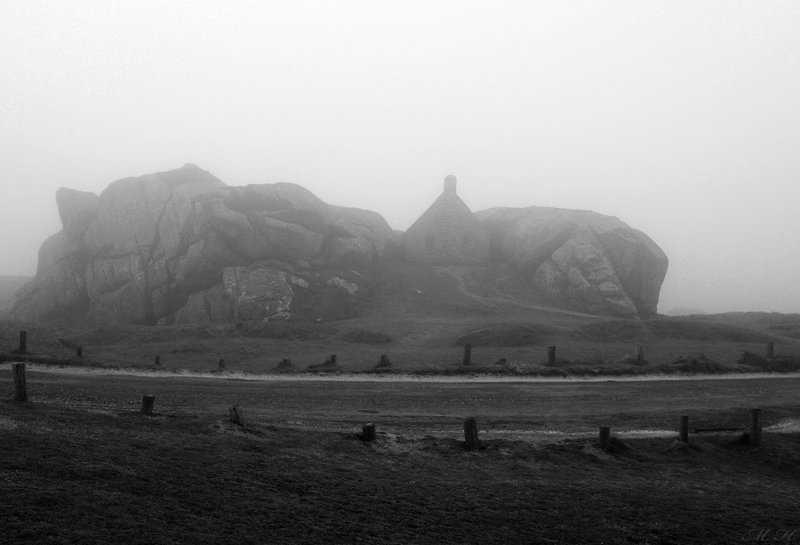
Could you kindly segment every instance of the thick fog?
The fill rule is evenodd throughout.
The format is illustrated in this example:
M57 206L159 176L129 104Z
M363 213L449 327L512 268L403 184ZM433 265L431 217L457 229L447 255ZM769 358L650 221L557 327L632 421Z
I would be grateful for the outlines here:
M460 196L474 210L498 206L547 206L592 210L617 217L652 237L671 259L658 310L695 309L710 312L741 310L800 311L800 3L794 1L580 2L378 2L52 1L4 0L0 8L0 171L2 181L0 275L33 275L40 243L60 228L54 195L59 186L98 192L114 180L196 163L231 185L280 181L298 182L327 202L376 210L396 229L406 229L440 192L445 174L458 175Z

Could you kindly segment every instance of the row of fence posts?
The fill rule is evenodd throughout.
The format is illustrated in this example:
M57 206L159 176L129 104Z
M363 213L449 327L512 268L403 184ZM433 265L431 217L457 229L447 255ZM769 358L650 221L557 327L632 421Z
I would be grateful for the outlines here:
M750 410L749 443L754 446L760 446L762 434L762 409L756 408ZM464 442L467 449L479 448L480 444L477 421L477 417L467 417L464 421ZM598 442L601 450L609 450L612 443L611 426L604 425L599 427ZM680 418L679 441L689 443L689 416L683 414ZM373 422L363 425L361 439L365 441L373 441L376 437L376 426Z
M19 347L16 353L22 355L27 354L27 331L21 330L19 333ZM468 343L463 345L463 356L462 361L463 365L472 365L472 345ZM556 364L556 353L557 347L550 345L547 351L547 364L552 366ZM644 347L641 345L636 345L635 361L638 363L644 363ZM766 342L766 357L770 359L774 358L774 342ZM390 365L388 355L382 353L378 367L387 367ZM159 368L162 364L161 355L154 355L154 365ZM332 366L336 366L336 355L331 355L329 359L326 363ZM76 355L79 359L83 357L83 347L79 345L76 349ZM226 363L224 359L220 359L218 365L220 369L225 369Z
M463 356L462 363L469 366L472 362L472 345L468 343L463 346ZM557 346L549 345L547 352L547 364L551 366L557 364L556 356ZM640 345L635 345L635 361L640 364L645 362L644 353L644 346ZM774 343L769 341L766 345L766 357L770 359L774 358Z
M12 370L15 392L14 401L24 403L28 402L26 371L25 363L13 363ZM752 445L757 446L761 445L762 429L762 409L754 408L750 412L749 440ZM477 448L479 445L477 417L467 417L464 422L464 435L466 448ZM607 450L611 443L611 432L609 426L599 426L599 444L602 449ZM151 395L143 395L140 413L146 415L152 415L154 410L155 396ZM684 415L680 417L679 439L683 442L688 442L689 436L689 416ZM246 422L243 409L237 405L230 408L231 419L234 423L244 426ZM373 441L376 437L376 427L374 423L367 423L362 428L362 440L367 441Z

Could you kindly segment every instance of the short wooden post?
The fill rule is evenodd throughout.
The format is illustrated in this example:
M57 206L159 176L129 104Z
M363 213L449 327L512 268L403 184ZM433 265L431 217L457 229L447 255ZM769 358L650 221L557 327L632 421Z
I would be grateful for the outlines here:
M766 356L769 360L770 359L774 358L774 342L768 342L766 346Z
M644 347L641 345L637 345L636 348L636 362L640 364L644 362Z
M465 444L468 449L473 449L479 446L477 419L474 417L467 417L464 422L464 428Z
M161 366L161 357L158 355L157 354L154 358L154 365L158 367L159 366Z
M331 354L329 360L329 364L333 366L337 365L337 355L335 354Z
M362 426L361 440L366 442L370 442L376 440L376 428L374 423L367 423Z
M78 358L82 358L83 356L83 348L82 346L78 346L76 349L76 357Z
M689 428L689 416L683 415L681 417L680 432L679 436L680 440L685 443L688 442Z
M379 364L378 362L378 367L391 367L391 363L389 359L387 354L382 354L380 357Z
M556 362L556 346L548 346L548 359L547 361L548 365L554 365Z
M226 363L224 359L219 359L218 365L220 369L225 369Z
M19 333L19 343L18 354L27 354L27 331L22 329Z
M243 410L240 406L236 405L229 409L231 420L236 424L242 426L246 425L245 415Z
M154 409L155 395L144 395L142 399L142 403L140 412L144 415L152 415Z
M470 343L464 345L463 364L466 365L470 365L472 361L471 357L472 351L472 347Z
M15 388L15 401L24 403L28 401L26 382L25 363L16 363L12 365L12 370Z
M610 430L609 426L600 426L599 431L599 442L601 450L607 450L610 445Z
M758 408L755 408L750 411L750 443L755 446L761 446L762 428L762 409Z

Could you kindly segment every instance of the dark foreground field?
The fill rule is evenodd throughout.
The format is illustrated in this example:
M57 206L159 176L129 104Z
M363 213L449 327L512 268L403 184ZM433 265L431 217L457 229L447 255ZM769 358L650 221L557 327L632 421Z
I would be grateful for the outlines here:
M491 383L292 381L251 381L191 378L82 376L28 372L30 404L13 404L8 364L0 368L0 543L710 543L763 542L800 543L800 433L800 378L743 379L675 382ZM763 407L766 427L761 448L739 441L742 431L692 434L691 447L677 442L673 430L680 414L690 414L693 428L733 428L746 424L749 407ZM462 418L478 415L483 448L468 452L460 441ZM597 424L610 424L620 441L609 453L596 448ZM136 412L143 392L156 395L156 417L143 417ZM235 403L243 406L250 421L244 429L228 421L227 408ZM378 441L364 444L357 438L361 423L369 420L377 422Z

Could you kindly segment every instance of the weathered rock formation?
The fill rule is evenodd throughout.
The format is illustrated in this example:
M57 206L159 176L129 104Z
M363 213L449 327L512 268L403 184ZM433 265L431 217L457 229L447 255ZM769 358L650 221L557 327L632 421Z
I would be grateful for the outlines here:
M187 165L180 169L112 182L100 196L61 188L56 196L63 229L41 245L37 276L21 289L11 315L24 321L76 316L100 323L194 323L284 319L288 317L334 319L352 316L369 302L374 263L408 254L410 259L426 263L449 262L477 265L491 258L506 262L533 281L538 292L559 305L584 312L629 316L654 314L667 266L667 256L645 235L614 218L592 213L543 208L491 209L473 215L455 194L455 178L446 184L445 193L402 239L377 212L328 205L300 186L284 183L230 187L197 166Z
M341 283L350 284L337 276L305 278L313 268L368 266L395 236L385 220L376 213L328 205L300 186L284 183L230 187L209 173L191 164L180 169L114 182L99 196L63 189L56 195L64 229L42 244L36 278L20 291L12 316L32 320L78 315L100 323L154 323L160 320L197 321L269 319L287 316L294 292L338 278ZM346 287L333 287L353 297Z
M537 207L519 208L497 208L478 212L477 215L490 232L491 246L497 258L509 262L531 277L542 292L569 307L591 313L624 316L649 316L655 314L661 285L666 274L668 263L667 256L647 235L631 228L616 218L589 212Z

